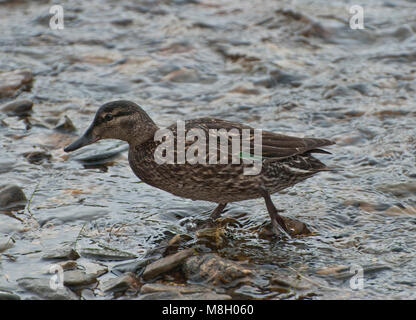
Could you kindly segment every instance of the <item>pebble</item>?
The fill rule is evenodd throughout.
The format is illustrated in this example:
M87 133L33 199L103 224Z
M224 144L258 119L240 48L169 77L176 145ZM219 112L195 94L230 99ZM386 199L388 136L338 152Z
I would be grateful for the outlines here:
M183 263L185 259L191 256L195 253L195 249L189 248L191 249L186 249L158 260L148 265L145 270L142 277L146 280L153 278L163 273L167 272Z
M403 182L405 183L391 184L384 184L376 187L380 190L380 191L393 194L394 196L401 197L414 196L416 193L416 182Z
M0 186L0 208L8 208L20 206L24 206L27 202L26 196L25 195L21 188L16 185L8 184Z
M9 103L8 103L1 108L2 112L3 112L10 116L24 116L29 115L32 110L33 102L30 100L16 100Z
M10 248L14 246L15 240L13 238L9 237L8 238L0 240L0 253L5 251Z
M80 256L76 250L69 246L65 245L65 246L60 247L47 251L41 258L47 260L52 259L62 259L77 260Z
M135 288L136 286L137 280L136 276L132 273L127 273L119 277L108 280L102 283L101 284L101 290L105 292L118 292L125 291L130 288Z
M96 276L97 277L98 277L108 272L108 267L104 265L96 263L90 262L87 262L82 264L82 265L85 269L85 271L87 274L91 274Z
M49 153L41 151L30 151L32 152L27 152L22 155L27 159L29 163L36 164L40 164L45 161L50 161L52 157Z
M33 76L31 70L27 69L23 69L21 70L15 70L13 71L0 73L0 98L8 97L12 96L20 89L26 89L30 88L31 83L33 80Z
M95 274L87 273L85 271L79 270L71 270L69 271L65 271L63 277L64 285L67 286L71 287L76 286L82 286L91 284L97 282L97 278Z
M121 273L125 273L129 272L136 273L140 273L140 271L144 269L151 259L143 259L145 260L135 261L129 262L117 265L112 268L112 272Z

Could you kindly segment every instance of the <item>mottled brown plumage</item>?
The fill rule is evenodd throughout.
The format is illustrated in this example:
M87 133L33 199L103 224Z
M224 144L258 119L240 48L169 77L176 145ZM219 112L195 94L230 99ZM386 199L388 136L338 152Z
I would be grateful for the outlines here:
M101 139L112 138L123 140L129 143L129 163L134 173L143 181L148 184L178 196L195 200L203 200L218 203L217 208L212 212L211 218L218 218L228 202L232 202L264 197L272 222L274 231L279 234L279 229L289 232L270 199L270 195L304 180L321 171L330 170L321 162L312 156L312 153L328 153L319 148L335 143L326 139L302 138L288 136L262 130L261 154L257 154L254 161L260 162L261 168L260 173L253 175L244 174L246 169L254 164L243 161L236 164L231 163L232 157L232 134L228 138L227 164L210 164L208 140L212 135L212 130L224 129L245 141L249 141L250 150L249 154L254 155L254 129L248 126L233 122L210 118L204 118L185 121L185 136L193 129L198 129L207 136L205 156L201 150L201 157L205 158L207 163L178 163L178 151L175 147L174 164L167 163L159 164L155 161L155 151L164 141L155 141L154 137L159 128L140 107L130 101L114 101L104 105L98 110L94 120L83 136L64 149L69 152ZM175 146L178 138L177 123L167 128L172 132ZM220 152L220 138L213 146L218 152L217 162L221 161ZM187 141L184 145L185 154L197 139ZM248 130L249 135L242 135L243 129ZM240 152L239 157L244 157Z

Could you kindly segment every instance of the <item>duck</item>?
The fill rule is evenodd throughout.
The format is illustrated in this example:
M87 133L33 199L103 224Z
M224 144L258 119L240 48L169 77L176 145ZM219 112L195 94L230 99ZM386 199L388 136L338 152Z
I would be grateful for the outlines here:
M128 157L129 165L136 176L145 183L179 197L217 203L209 217L214 221L220 217L228 203L260 198L264 199L271 222L273 233L278 237L282 235L291 236L288 227L271 199L271 195L307 179L320 172L334 170L313 156L314 153L330 153L322 148L334 144L333 140L321 138L302 138L258 129L236 122L207 117L182 121L165 128L160 128L140 106L133 102L125 100L118 100L106 103L99 107L91 124L81 136L64 148L64 152L71 152L104 139L117 139L127 142L129 146ZM233 150L233 140L241 138L234 146L243 145L243 148Z

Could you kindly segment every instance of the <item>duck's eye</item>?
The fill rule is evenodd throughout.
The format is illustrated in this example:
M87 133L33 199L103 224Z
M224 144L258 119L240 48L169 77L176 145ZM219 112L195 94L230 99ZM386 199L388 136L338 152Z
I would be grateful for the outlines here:
M111 121L113 119L113 115L111 114L107 114L104 116L104 120L107 121Z

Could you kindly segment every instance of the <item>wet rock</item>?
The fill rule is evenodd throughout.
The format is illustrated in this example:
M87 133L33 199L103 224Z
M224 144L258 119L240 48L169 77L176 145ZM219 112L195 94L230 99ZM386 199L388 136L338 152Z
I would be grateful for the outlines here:
M8 291L0 290L0 300L20 300L20 296L11 292Z
M15 161L11 162L13 161L4 160L0 160L0 174L2 173L9 172L13 169L16 164L16 162Z
M10 248L14 246L15 240L13 238L9 237L8 238L0 240L0 253L5 251Z
M183 263L183 261L195 253L194 249L190 248L190 249L183 250L158 260L148 265L145 270L142 277L146 280L153 278L174 268L178 266Z
M72 260L67 260L69 261L64 261L57 264L64 270L64 271L76 269L77 267L78 266L76 261Z
M9 97L14 95L19 90L27 90L31 85L33 78L32 72L26 68L22 70L15 70L13 71L0 73L0 98Z
M159 299L166 300L164 299L185 300L228 300L232 298L228 295L224 294L219 294L206 287L197 285L170 285L158 283L151 284L145 284L141 287L139 299L142 300Z
M65 115L64 119L58 123L56 127L55 128L56 131L66 133L71 133L76 131L76 129L73 123L68 116Z
M47 251L41 258L47 260L52 259L64 259L75 260L79 258L80 256L76 250L70 246L64 246L60 247Z
M49 153L41 151L31 151L33 152L28 152L23 154L26 159L27 159L29 163L36 164L40 164L45 161L50 161L52 157Z
M256 95L260 94L260 92L259 90L254 88L249 85L239 85L228 91L231 93L236 93L248 95Z
M344 86L337 86L333 88L331 88L328 90L324 91L323 96L325 99L329 99L340 96L341 97L349 96L352 95L357 94L357 91L355 90L350 89Z
M203 240L204 244L205 244L210 247L221 248L225 246L226 242L226 240L225 229L221 227L215 227L211 228L206 228L199 230L196 232L196 236L199 240Z
M105 216L109 211L102 208L82 207L73 205L75 206L67 206L44 210L40 216L38 217L38 221L41 226L50 221L53 220L54 224L56 225L79 220L80 221L91 221L99 217Z
M130 253L121 251L119 250L107 248L104 249L100 248L84 248L86 249L82 249L80 253L83 257L106 261L117 260L126 260L135 259L136 257L135 255Z
M265 297L264 293L259 288L251 286L252 285L244 285L240 287L233 291L233 295L235 298L242 299L261 299ZM276 295L277 294L273 294L272 296Z
M33 102L30 100L16 100L9 103L8 103L1 108L2 112L6 113L7 115L14 116L25 116L29 115L32 110Z
M97 282L96 275L80 270L71 270L69 271L65 271L64 274L63 279L65 287L66 286L72 287L77 286L83 286L91 284Z
M394 196L401 197L414 196L416 193L416 182L404 182L406 183L390 184L386 185L384 184L377 187L380 191L393 194Z
M130 288L134 289L135 288L137 287L137 279L133 273L128 273L116 278L108 280L101 284L101 290L105 292L120 292L125 291Z
M300 86L301 84L302 77L293 75L291 75L281 70L274 70L270 72L270 76L266 78L259 80L255 81L254 84L259 86L263 86L267 88L273 88L279 85L288 85L288 84L293 86L296 87Z
M289 231L289 233L291 237L300 236L307 236L312 234L312 233L309 229L306 224L300 221L283 216L282 217ZM276 236L273 231L271 223L268 223L267 225L262 228L259 232L259 238L268 240L272 240L276 238Z
M224 294L218 294L214 292L205 292L189 294L182 294L178 292L172 291L167 291L163 292L157 292L146 294L140 295L137 300L230 300L231 296Z
M85 268L85 272L88 274L91 274L96 276L97 277L98 277L108 272L108 267L104 265L96 263L88 262L84 263L81 265Z
M161 80L180 83L212 83L216 81L216 77L214 76L205 77L201 75L200 75L198 71L194 69L184 68L180 68L182 69L175 70L169 73L165 76Z
M203 286L193 285L170 285L159 283L147 283L149 284L144 284L141 288L140 292L141 294L145 294L159 292L176 292L182 294L188 294L206 292L210 291L211 290Z
M115 19L110 22L113 24L113 25L125 27L131 25L133 22L133 20L128 18L118 18L120 19Z
M4 185L0 186L0 208L7 208L24 206L27 202L26 196L25 195L21 188L16 185L6 184L8 185Z
M139 295L137 299L138 300L180 300L182 296L183 297L180 293L172 291L168 291L164 292L156 292L147 294Z
M130 262L117 265L112 268L112 272L116 272L121 274L129 272L134 273L139 273L150 263L148 262L152 259L145 259L143 260Z
M187 259L183 267L185 274L190 281L200 281L202 280L210 283L214 285L223 284L227 284L237 279L240 279L248 276L252 274L252 271L238 263L227 259L222 258L216 254L211 253L203 255L191 257Z
M38 296L43 299L54 300L77 300L79 299L77 295L67 288L63 286L58 286L55 291L50 283L52 279L46 278L32 278L28 277L26 278L21 278L17 280L18 285L28 291Z

